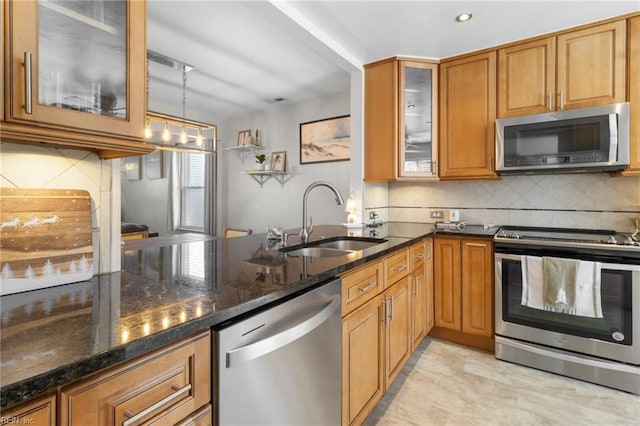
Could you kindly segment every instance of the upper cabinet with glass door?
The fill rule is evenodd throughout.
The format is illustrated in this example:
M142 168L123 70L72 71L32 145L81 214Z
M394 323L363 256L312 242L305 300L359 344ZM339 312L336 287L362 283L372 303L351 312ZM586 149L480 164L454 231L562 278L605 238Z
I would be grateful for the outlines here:
M8 70L2 135L2 139L20 142L42 142L71 147L96 150L105 158L144 154L153 150L142 141L146 106L146 5L145 1L109 0L96 1L66 0L12 1L5 2L4 21L8 31L6 35L5 70Z
M437 93L438 77L437 64L426 61L408 60L396 57L365 65L365 181L387 181L437 178Z

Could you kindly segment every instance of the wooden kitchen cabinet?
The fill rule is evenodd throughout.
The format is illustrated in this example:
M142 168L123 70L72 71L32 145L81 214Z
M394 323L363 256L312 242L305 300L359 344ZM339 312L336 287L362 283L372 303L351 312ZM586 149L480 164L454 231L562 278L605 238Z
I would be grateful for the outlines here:
M343 319L342 334L342 346L343 350L342 369L343 384L342 395L342 425L361 424L385 392L384 371L384 325L385 315L383 294L371 296L368 301Z
M342 425L361 424L402 369L412 352L411 337L411 282L409 273L410 257L410 249L401 249L383 258L342 275L343 287L343 295L355 294L359 296L342 302L349 308L343 311L342 343L343 347L343 372Z
M411 336L411 283L409 274L404 274L406 275L387 289L384 294L386 306L385 305L386 314L384 323L385 327L385 390L389 388L404 366L412 353Z
M50 395L48 396L40 397L36 399L8 410L2 410L0 417L0 424L17 425L50 426L56 425L56 395Z
M626 26L624 20L612 22L509 46L498 51L498 118L509 117L617 103L625 101L625 76Z
M438 71L437 63L422 60L394 57L365 65L365 162L365 181L388 181L437 178L437 149L438 123L437 104Z
M426 310L426 327L425 334L428 335L434 326L434 287L433 264L433 238L429 238L424 241L425 257L424 261L425 275Z
M628 26L628 100L632 106L630 110L630 164L627 170L622 174L629 175L640 175L640 16L636 16L629 19Z
M50 144L56 146L97 151L102 158L109 158L146 154L154 149L143 141L143 131L146 109L146 3L142 1L110 2L89 2L75 1L61 2L3 1L3 24L5 28L4 75L4 104L0 137L3 141ZM69 28L62 33L59 28Z
M208 331L103 372L81 382L62 389L60 393L61 404L60 409L61 424L72 425L97 425L120 424L127 421L133 424L174 424L190 417L194 413L209 403L211 398L211 343L210 334Z
M430 335L493 352L493 293L493 246L491 240L476 238L436 237L434 241L434 304L435 326Z
M373 296L380 293L384 288L382 261L373 261L342 276L342 315L345 316L368 301Z
M440 64L440 106L439 175L440 179L497 179L494 169L496 98L496 51L490 51L456 59L444 61Z
M410 279L411 285L411 331L412 351L416 350L432 326L433 304L432 294L433 290L428 287L432 284L432 280L427 274L431 269L431 265L427 265L431 262L431 239L426 239L410 247L410 254L412 262Z

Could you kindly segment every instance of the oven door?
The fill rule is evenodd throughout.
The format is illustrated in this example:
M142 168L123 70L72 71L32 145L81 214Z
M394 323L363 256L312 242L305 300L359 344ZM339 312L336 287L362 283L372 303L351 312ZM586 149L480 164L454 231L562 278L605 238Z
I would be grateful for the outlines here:
M640 365L640 265L626 264L601 263L601 292L602 319L548 311L529 307L522 304L523 280L522 255L495 253L496 306L496 334L502 336L636 365Z

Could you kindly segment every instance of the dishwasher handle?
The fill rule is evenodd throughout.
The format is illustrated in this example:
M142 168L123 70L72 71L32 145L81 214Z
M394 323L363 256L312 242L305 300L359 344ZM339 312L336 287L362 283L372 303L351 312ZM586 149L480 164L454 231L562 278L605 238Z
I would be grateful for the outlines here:
M226 352L226 368L230 368L244 362L249 361L274 351L291 343L309 333L321 325L332 316L335 311L341 307L341 301L340 297L334 297L330 303L312 317L284 331L248 345L235 349Z

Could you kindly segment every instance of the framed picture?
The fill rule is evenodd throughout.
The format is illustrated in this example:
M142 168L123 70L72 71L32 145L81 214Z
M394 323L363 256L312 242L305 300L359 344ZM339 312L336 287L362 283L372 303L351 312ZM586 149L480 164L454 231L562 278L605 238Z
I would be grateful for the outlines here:
M146 179L159 179L164 177L164 170L163 151L157 150L145 156L145 161Z
M244 146L251 145L252 141L251 130L242 130L238 132L238 138L237 145L240 146Z
M280 151L278 152L274 152L271 154L270 165L270 170L276 172L286 172L286 151Z
M141 166L140 168L141 161L140 157L129 157L125 158L123 165L126 180L141 180Z
M309 122L300 124L300 164L307 164L338 161L346 161L350 160L350 116L348 115Z

